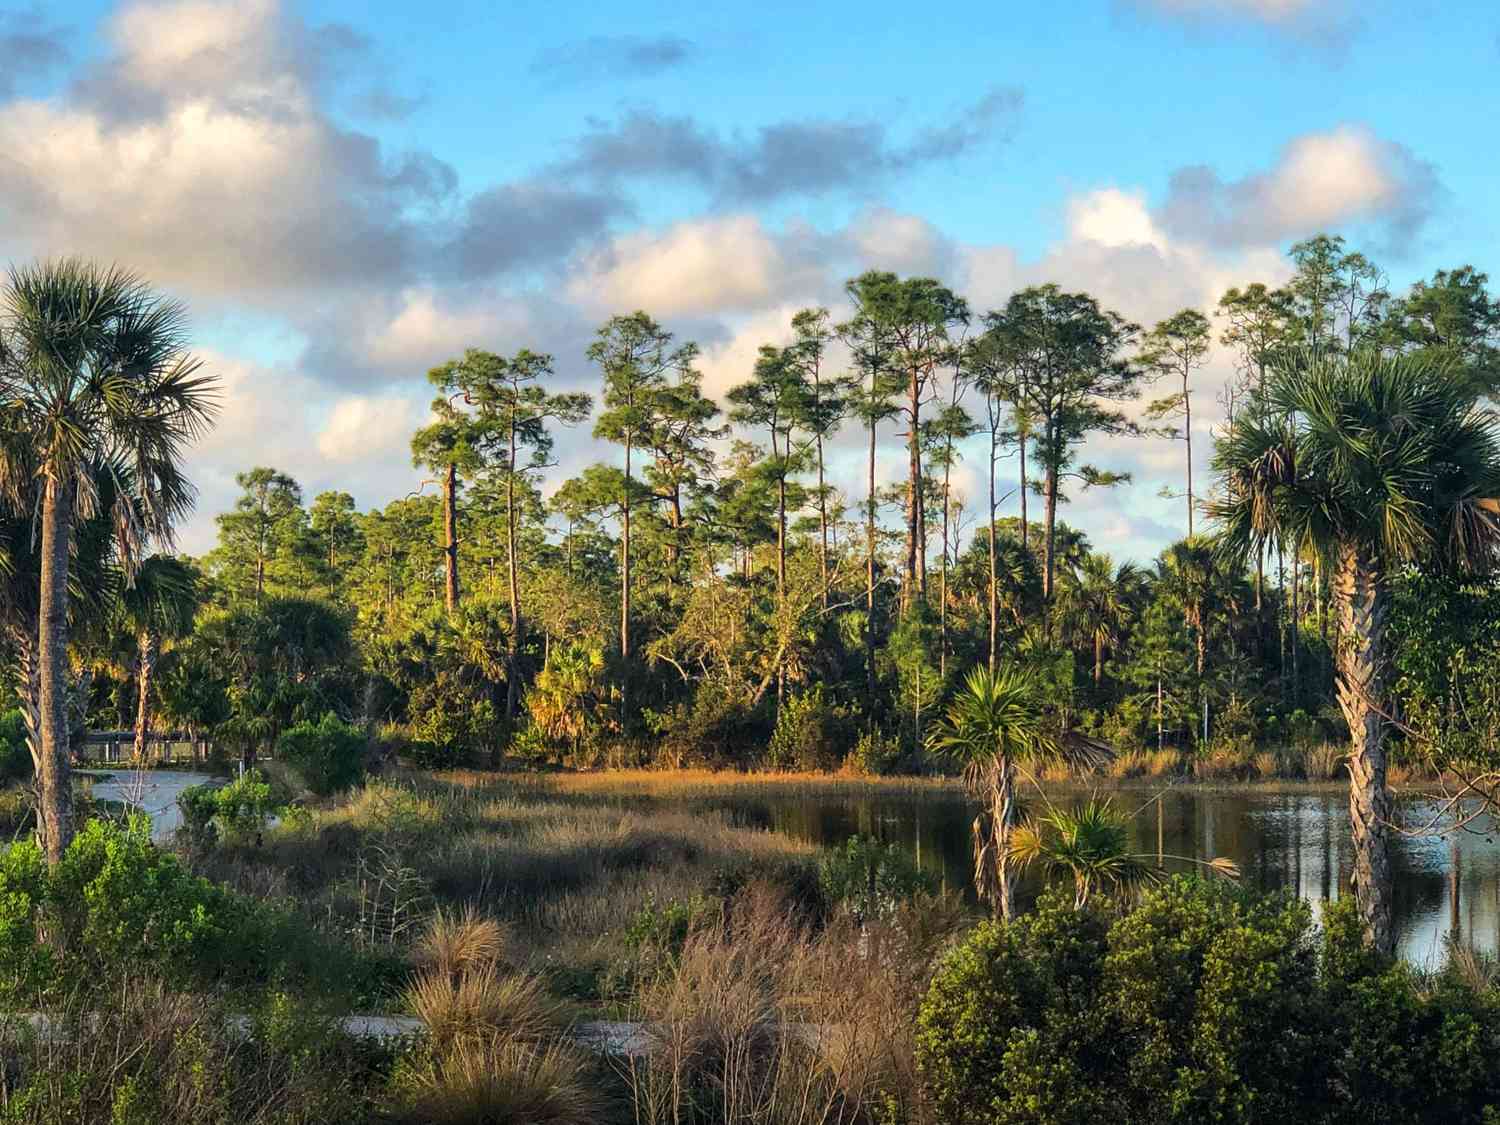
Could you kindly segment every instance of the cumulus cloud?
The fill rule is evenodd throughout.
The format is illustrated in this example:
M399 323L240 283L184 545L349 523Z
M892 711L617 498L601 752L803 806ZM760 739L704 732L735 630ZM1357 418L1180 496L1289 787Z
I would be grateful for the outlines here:
M747 133L724 135L687 116L665 115L649 109L633 109L614 122L597 121L575 143L573 153L560 164L560 171L609 183L625 178L661 178L691 183L723 203L761 203L787 196L814 195L868 189L898 172L959 156L986 142L1005 137L1023 102L1019 90L993 90L976 102L957 111L948 125L923 127L907 140L893 140L885 123L864 119L780 121Z
M1162 225L1175 233L1225 247L1278 242L1334 227L1365 224L1378 229L1393 247L1407 244L1430 215L1441 189L1433 166L1417 158L1406 146L1381 138L1364 126L1349 125L1297 137L1285 146L1270 169L1227 181L1212 168L1200 165L1180 169L1172 175L1169 193L1156 216Z
M452 168L426 154L391 157L372 137L339 127L322 108L312 76L323 44L333 41L286 20L272 0L236 4L197 2L126 6L110 26L113 55L66 99L13 102L0 107L0 216L24 247L33 252L74 252L129 262L159 283L221 298L253 295L295 300L306 290L408 275L414 267L422 232L411 210L445 199L456 183Z
M685 65L697 54L693 42L678 36L663 35L655 37L627 36L593 36L539 52L530 67L531 72L559 83L579 83L652 76Z
M825 269L816 250L823 240L803 228L780 234L771 231L754 215L739 213L680 222L660 231L645 229L622 234L578 262L568 286L569 295L580 304L600 312L642 307L664 316L697 316L734 312L816 291Z

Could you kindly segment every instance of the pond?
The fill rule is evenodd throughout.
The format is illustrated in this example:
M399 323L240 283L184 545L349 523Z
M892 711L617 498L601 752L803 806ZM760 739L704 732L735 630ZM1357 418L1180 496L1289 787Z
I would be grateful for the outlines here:
M1155 859L1159 836L1164 855L1207 859L1224 855L1239 864L1246 884L1266 890L1291 890L1312 903L1316 915L1322 904L1348 893L1353 862L1346 795L1331 790L1279 793L1168 790L1157 805L1150 791L1131 789L1114 794L1115 808L1138 813L1131 822L1132 849ZM838 844L855 834L900 844L943 888L971 894L971 824L979 806L956 793L907 794L842 797L760 796L713 801L744 822L819 844ZM1395 837L1396 903L1400 953L1414 964L1432 965L1441 959L1449 934L1490 953L1500 952L1500 844L1487 817L1466 831L1437 837ZM1412 799L1401 803L1406 824L1425 823L1429 806ZM1190 865L1166 859L1167 869L1186 870Z
M79 775L93 777L92 794L96 800L117 802L144 812L150 817L153 837L159 840L168 838L181 823L181 813L177 803L179 797L187 788L219 780L203 773L162 769L140 770L123 769L111 771L78 771Z

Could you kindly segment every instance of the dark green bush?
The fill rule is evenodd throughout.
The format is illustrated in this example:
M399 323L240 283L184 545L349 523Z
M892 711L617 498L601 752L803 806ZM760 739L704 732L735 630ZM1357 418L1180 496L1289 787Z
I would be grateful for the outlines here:
M290 767L315 794L323 797L352 787L362 781L368 740L361 728L342 722L333 712L328 712L316 723L306 722L298 724L282 734L276 745L276 756Z
M30 780L33 773L33 764L26 740L26 729L22 712L17 708L0 715L0 784Z
M1328 909L1320 952L1307 905L1286 897L1257 898L1225 886L1177 880L1151 893L1132 912L1113 918L1106 907L1076 913L1062 898L1046 897L1035 912L1009 925L983 924L941 964L919 1011L917 1051L922 1080L939 1120L958 1125L1118 1121L1273 1123L1485 1123L1488 1106L1500 1105L1500 999L1492 988L1477 990L1450 972L1429 982L1404 965L1385 965L1365 950L1351 908L1339 902Z

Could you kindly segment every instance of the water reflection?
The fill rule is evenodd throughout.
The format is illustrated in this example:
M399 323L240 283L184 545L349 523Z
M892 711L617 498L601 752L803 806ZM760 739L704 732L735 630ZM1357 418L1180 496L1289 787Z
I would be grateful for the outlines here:
M1288 889L1312 903L1316 916L1325 903L1348 893L1352 858L1346 797L1335 792L1282 794L1167 792L1158 800L1138 790L1118 793L1116 806L1137 814L1132 821L1132 848L1141 853L1206 859L1224 855L1238 862L1247 885L1271 890ZM821 844L837 844L856 834L901 844L946 889L970 893L970 825L978 807L954 793L837 798L767 797L716 802L743 822ZM1500 841L1471 831L1448 836L1395 838L1396 908L1401 954L1415 964L1430 965L1440 959L1449 934L1490 953L1500 952ZM1414 800L1401 808L1407 824L1423 824L1432 809ZM1488 832L1493 828L1486 817L1472 827ZM1168 858L1165 866L1182 870L1188 865ZM1032 887L1021 890L1023 899L1036 893Z

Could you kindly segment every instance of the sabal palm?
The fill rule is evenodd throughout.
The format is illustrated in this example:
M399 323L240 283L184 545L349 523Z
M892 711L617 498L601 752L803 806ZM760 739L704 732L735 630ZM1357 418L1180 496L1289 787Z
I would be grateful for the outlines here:
M1066 627L1093 648L1093 680L1097 687L1102 681L1104 652L1115 647L1134 616L1135 608L1131 597L1139 583L1139 574L1133 564L1125 563L1116 568L1109 555L1092 551L1066 572L1059 591L1059 610Z
M150 730L151 681L164 641L178 640L190 634L200 601L197 573L189 563L168 555L155 555L142 562L120 599L121 616L135 648L132 670L137 682L137 711L135 727L134 753L137 761L144 761Z
M1014 910L1014 889L1009 853L1011 833L1016 823L1015 778L1018 767L1035 767L1056 761L1095 761L1100 754L1097 745L1055 734L1048 726L1040 681L1030 669L1014 664L1002 664L993 670L982 666L971 671L929 739L930 748L961 764L967 785L987 800L990 812L989 839L976 858L976 880L980 894L990 896L996 915L1009 920Z
M1268 380L1264 401L1238 415L1213 459L1225 487L1209 509L1222 528L1222 543L1236 557L1247 560L1269 541L1314 551L1329 565L1340 628L1336 658L1338 697L1352 736L1350 806L1355 848L1354 882L1367 938L1381 951L1393 951L1392 880L1387 835L1390 806L1385 757L1385 692L1390 658L1386 634L1391 576L1405 565L1471 570L1493 564L1500 541L1500 450L1494 422L1449 363L1428 358L1357 352L1345 357L1302 351L1282 357Z
M40 559L38 632L39 822L49 861L58 862L72 835L67 698L68 595L70 563L77 525L105 511L94 470L122 463L131 471L119 481L108 514L116 534L120 561L129 573L149 540L168 541L174 521L189 509L193 492L180 466L186 446L207 428L213 413L213 384L185 352L183 308L160 298L129 273L72 259L11 269L0 306L0 490L13 505L23 505L38 482Z

